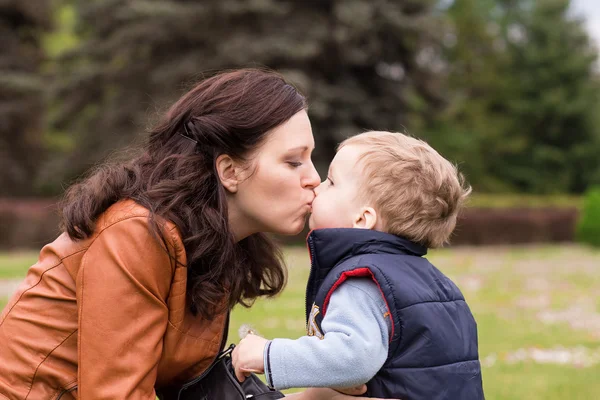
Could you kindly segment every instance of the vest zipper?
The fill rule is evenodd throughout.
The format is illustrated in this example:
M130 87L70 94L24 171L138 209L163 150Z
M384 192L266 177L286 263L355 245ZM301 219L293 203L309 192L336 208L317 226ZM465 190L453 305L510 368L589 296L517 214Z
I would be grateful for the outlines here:
M307 324L308 324L309 305L308 302L308 289L312 283L312 278L314 269L314 263L315 255L314 246L313 242L312 237L308 236L307 245L308 246L311 265L309 276L307 282L307 289L305 292L305 320Z

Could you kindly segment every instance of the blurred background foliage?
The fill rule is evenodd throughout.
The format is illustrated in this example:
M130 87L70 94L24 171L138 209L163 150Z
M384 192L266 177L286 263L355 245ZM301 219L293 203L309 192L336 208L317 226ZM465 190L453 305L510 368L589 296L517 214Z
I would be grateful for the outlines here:
M583 206L581 218L578 221L576 234L579 241L600 248L600 186L593 186L588 191Z
M36 3L13 0L0 0L0 35L2 46L0 53L0 183L3 195L26 195L35 193L40 189L34 182L42 166L39 161L45 151L45 145L43 135L47 127L45 116L46 106L45 96L47 92L47 83L43 77L42 70L46 54L41 42L42 35L50 31L52 19L52 11L49 1L41 1Z
M0 198L54 198L90 167L124 147L142 140L145 131L168 105L196 81L219 70L240 67L268 67L281 71L308 96L316 141L315 164L322 173L334 154L336 144L346 137L370 128L403 131L427 140L446 157L458 164L475 190L474 207L580 207L580 195L600 180L600 113L597 50L569 0L97 0L0 0L0 34L3 45L0 61Z

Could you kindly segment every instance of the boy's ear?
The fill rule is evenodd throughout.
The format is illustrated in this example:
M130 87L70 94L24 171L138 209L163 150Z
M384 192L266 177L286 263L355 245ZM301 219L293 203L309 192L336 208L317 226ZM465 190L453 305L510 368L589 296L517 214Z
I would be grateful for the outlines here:
M356 216L353 223L353 228L370 229L375 229L377 225L378 217L376 212L373 207L364 206Z
M220 181L227 191L231 193L236 193L238 188L239 181L238 176L237 166L234 160L228 155L224 154L218 156L215 162L216 169Z

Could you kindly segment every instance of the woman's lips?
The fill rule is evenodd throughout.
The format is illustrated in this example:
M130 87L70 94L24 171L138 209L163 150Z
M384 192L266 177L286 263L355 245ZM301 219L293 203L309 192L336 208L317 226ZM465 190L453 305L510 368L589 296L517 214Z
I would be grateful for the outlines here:
M312 204L310 203L305 204L306 208L302 211L304 211L303 214L307 217L309 217L312 213Z

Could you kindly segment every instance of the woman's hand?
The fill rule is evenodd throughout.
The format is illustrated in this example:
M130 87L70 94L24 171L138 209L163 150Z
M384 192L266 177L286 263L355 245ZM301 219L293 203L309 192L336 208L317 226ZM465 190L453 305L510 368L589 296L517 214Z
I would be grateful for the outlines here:
M265 346L268 342L268 340L253 334L249 334L234 348L232 355L232 362L237 379L242 383L250 373L264 373L264 350Z
M285 397L291 400L385 400L383 399L370 398L362 397L357 397L344 394L336 391L332 389L324 388L310 388L305 391L300 393L294 393ZM367 386L363 385L361 394L366 392L366 387Z

